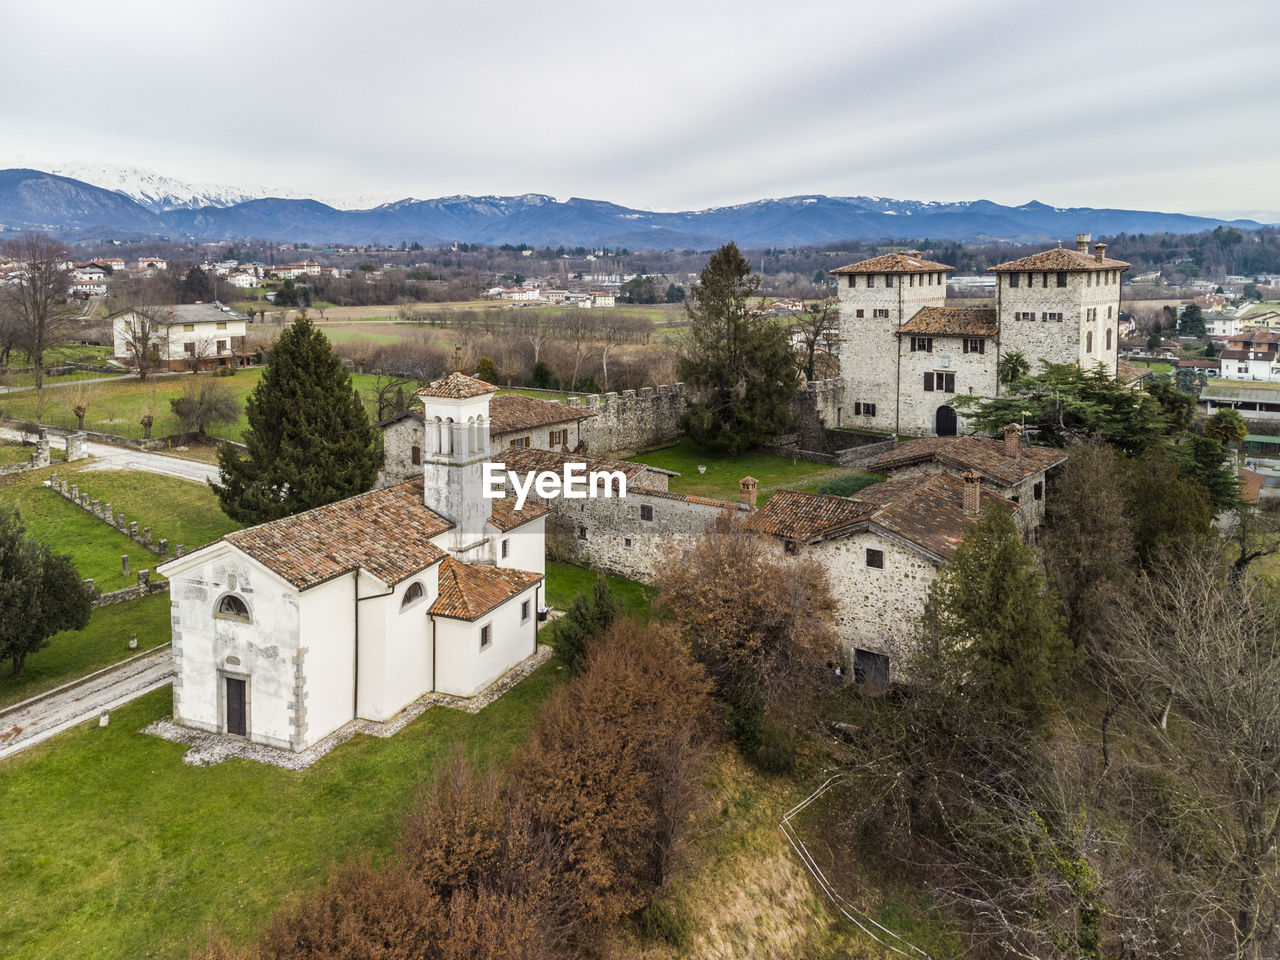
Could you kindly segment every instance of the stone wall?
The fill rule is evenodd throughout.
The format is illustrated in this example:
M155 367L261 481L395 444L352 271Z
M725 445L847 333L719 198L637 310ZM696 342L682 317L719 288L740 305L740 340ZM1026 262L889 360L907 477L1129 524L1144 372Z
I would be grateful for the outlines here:
M580 408L596 415L581 423L581 434L588 456L605 457L642 450L678 439L682 434L681 423L688 401L688 393L684 383L676 383L613 393L567 398L567 406Z
M984 337L985 353L964 353L964 337L933 335L932 340L933 351L911 351L911 337L899 337L901 350L899 392L899 417L897 430L901 433L922 436L934 436L937 412L941 406L950 406L957 396L972 394L983 397L996 396L998 355L996 341ZM936 384L938 374L954 374L954 392L947 393L937 389L930 391L924 389L925 373L933 374L932 381ZM958 433L971 433L966 420L957 414Z
M111 503L92 499L89 493L81 490L78 484L53 474L48 484L49 488L146 549L165 559L184 556L186 546L179 544L171 547L169 540L154 537L151 526L139 528L140 521L130 520L123 514L116 511Z
M92 606L96 608L145 597L156 593L169 591L169 584L167 580L150 581L149 576L150 570L138 571L138 583L134 586L129 587L103 594L93 600ZM85 581L91 585L92 581Z
M51 463L50 443L46 432L42 430L27 463L19 463L0 467L0 476L18 473L48 467Z

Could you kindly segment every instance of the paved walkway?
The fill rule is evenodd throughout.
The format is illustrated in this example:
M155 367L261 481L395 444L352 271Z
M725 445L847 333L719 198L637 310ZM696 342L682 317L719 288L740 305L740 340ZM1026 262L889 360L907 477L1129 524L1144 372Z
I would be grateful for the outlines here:
M86 444L87 451L96 459L87 465L87 470L128 470L148 472L171 476L203 484L208 479L217 479L219 471L217 465L157 453L93 442ZM30 435L8 427L0 427L0 439L21 441L30 439ZM65 451L65 437L50 435L50 442Z
M171 682L174 670L169 644L162 647L0 711L0 761L83 722L97 719L103 711L110 711Z

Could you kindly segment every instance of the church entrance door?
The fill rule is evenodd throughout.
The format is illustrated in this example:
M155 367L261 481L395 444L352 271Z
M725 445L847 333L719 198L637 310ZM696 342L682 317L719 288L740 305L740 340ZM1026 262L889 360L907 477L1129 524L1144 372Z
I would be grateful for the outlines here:
M943 405L937 409L935 417L935 432L937 436L955 436L957 432L957 417L953 408L948 405Z
M240 736L247 736L246 711L246 680L226 676L226 721L227 733Z

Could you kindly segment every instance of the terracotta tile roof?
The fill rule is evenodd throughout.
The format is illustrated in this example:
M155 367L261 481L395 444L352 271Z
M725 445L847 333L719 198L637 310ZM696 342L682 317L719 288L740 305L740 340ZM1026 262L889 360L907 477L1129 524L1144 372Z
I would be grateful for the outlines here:
M1258 504L1261 489L1264 483L1265 478L1263 474L1241 467L1239 471L1239 482L1241 490L1241 500L1247 504Z
M746 529L788 540L809 542L829 536L870 518L874 508L844 497L787 490L777 490L766 504L751 515L745 524Z
M875 458L867 464L868 469L886 473L925 462L933 461L961 470L974 469L987 478L1003 484L1013 484L1065 462L1067 458L1062 450L1049 447L1022 447L1020 457L1005 456L1003 441L977 437L926 437L909 441Z
M492 451L493 462L505 462L506 469L520 473L549 470L560 472L566 462L584 463L588 472L597 470L610 471L621 471L629 481L644 471L652 468L640 463L597 458L527 447L509 447Z
M924 259L919 251L900 251L886 254L828 271L832 274L907 273L947 271L955 271L953 266Z
M1153 375L1153 371L1149 367L1120 358L1117 367L1117 378L1123 383L1131 385Z
M524 430L570 422L576 422L597 415L582 408L572 408L562 404L519 394L498 394L490 401L490 434L500 434L518 430Z
M428 610L433 615L463 620L474 620L541 581L543 575L515 569L466 564L447 556L441 564L438 575L439 595Z
M727 501L723 501L681 494L669 491L654 490L629 484L628 489L629 496L633 494L660 498L727 509L745 509L744 504Z
M483 381L465 375L459 372L455 372L418 390L415 395L422 397L432 397L456 399L464 399L498 392L498 388Z
M1247 360L1251 359L1268 360L1274 358L1275 353L1274 349L1268 350L1226 349L1222 350L1219 356L1221 360Z
M292 516L228 534L222 538L302 591L360 567L389 584L395 584L446 556L442 551L428 542L430 538L451 528L453 524L423 505L423 482L421 478L376 490Z
M508 498L500 498L492 500L491 516L489 522L499 530L505 532L514 529L547 513L550 508L543 504L528 498L520 510L515 510L514 499Z
M919 546L944 560L949 560L963 539L965 527L976 518L965 512L963 504L965 481L948 474L933 474L885 481L865 488L856 495L856 501L870 505L875 509L870 522ZM980 493L980 507L984 510L994 507L1014 513L1019 504L984 489Z
M1061 271L1071 272L1112 270L1116 269L1123 270L1129 268L1132 264L1107 257L1100 261L1094 255L1067 248L1055 248L989 268L991 273L1030 271L1056 272Z
M977 337L995 337L999 333L995 310L991 308L967 307L923 307L896 331L901 335L909 334L920 335L947 335Z

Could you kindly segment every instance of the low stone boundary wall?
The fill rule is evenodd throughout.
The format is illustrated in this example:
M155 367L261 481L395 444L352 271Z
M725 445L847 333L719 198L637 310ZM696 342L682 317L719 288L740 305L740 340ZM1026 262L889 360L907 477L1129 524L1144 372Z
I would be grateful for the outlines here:
M826 429L824 433L826 450L807 450L800 435L787 435L778 437L762 448L765 452L835 466L858 467L891 450L897 445L896 439L873 434L861 434L853 431Z
M168 539L154 539L151 526L139 529L139 521L130 521L122 514L114 511L112 504L92 499L88 493L81 491L78 483L73 483L53 473L48 484L51 489L68 500L76 504L109 526L124 534L141 546L165 559L184 556L185 546L181 544L171 547ZM149 571L139 571L141 584L141 574Z
M46 467L51 464L51 456L50 443L46 432L42 431L35 445L35 449L27 463L19 463L0 467L0 476L9 475Z
M86 430L75 430L18 419L0 418L0 425L19 431L30 433L34 425L48 434L68 438L68 460L78 460L88 455L82 446L89 441L153 452L160 452L171 442L175 444L188 444L203 439L229 444L241 452L247 452L247 446L239 442L213 437L202 438L193 434L182 434L144 439ZM72 456L71 441L78 441L79 456Z
M98 608L144 597L156 593L169 591L169 584L167 580L151 581L149 578L150 570L138 571L138 581L137 585L106 593L94 599L91 607ZM92 580L88 580L85 584L92 585Z

